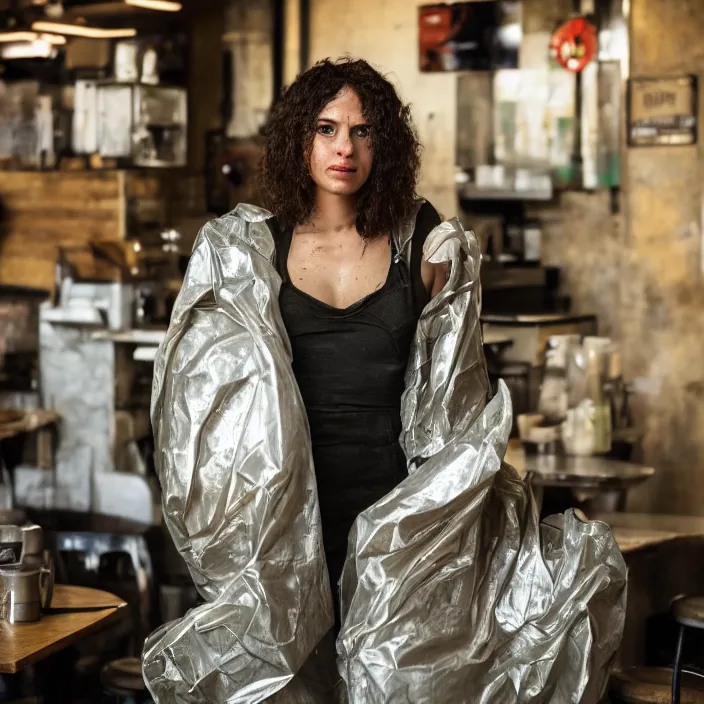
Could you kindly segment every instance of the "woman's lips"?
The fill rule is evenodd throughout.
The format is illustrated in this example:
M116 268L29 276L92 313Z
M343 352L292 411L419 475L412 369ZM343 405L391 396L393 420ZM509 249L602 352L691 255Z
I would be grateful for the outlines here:
M355 173L356 169L352 167L343 166L335 165L336 166L331 166L329 170L339 173Z

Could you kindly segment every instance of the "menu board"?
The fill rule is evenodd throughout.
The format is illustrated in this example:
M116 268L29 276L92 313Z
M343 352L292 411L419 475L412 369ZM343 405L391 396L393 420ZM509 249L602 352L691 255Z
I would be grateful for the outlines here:
M695 144L697 140L697 76L683 76L681 77L646 78L633 78L629 81L628 104L628 138L630 146L667 145L688 145Z

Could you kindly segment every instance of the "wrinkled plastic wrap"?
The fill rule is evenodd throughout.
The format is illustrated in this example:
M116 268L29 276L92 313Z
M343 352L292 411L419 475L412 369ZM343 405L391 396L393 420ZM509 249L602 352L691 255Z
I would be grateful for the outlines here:
M432 262L448 262L449 282L423 311L409 364L402 410L402 444L409 460L409 478L358 517L350 535L348 556L341 582L343 625L337 641L338 669L344 680L331 691L332 639L321 640L332 624L331 594L327 583L307 422L290 364L290 350L277 305L280 279L271 264L275 247L264 222L267 212L241 205L232 213L206 225L200 234L156 364L152 412L165 521L206 603L159 629L147 639L143 656L145 681L158 704L177 702L320 704L348 699L351 704L542 702L596 704L603 691L624 623L626 566L606 525L580 522L571 511L540 524L530 489L503 460L511 424L511 404L503 383L491 400L479 329L479 253L476 240L455 221L441 224L428 238L425 251ZM409 231L397 233L399 249L408 260Z
M466 237L457 220L437 226L426 242L425 255L431 262L452 262L447 286L423 311L407 373L407 389L402 400L402 445L409 461L410 477L358 517L350 535L347 563L341 580L343 627L337 642L341 668L353 704L403 704L419 702L470 702L477 704L526 702L595 704L601 699L622 633L625 615L626 565L606 524L580 521L571 510L540 525L531 490L503 460L512 424L510 396L503 382L491 400L479 326L479 249L473 236Z
M165 339L156 358L152 400L152 419L165 522L200 594L208 601L179 620L164 625L146 640L142 672L157 702L260 702L289 682L333 623L331 595L322 547L319 514L307 420L290 364L291 353L278 308L279 278L270 263L274 250L263 210L240 207L237 215L231 214L207 224L199 234Z

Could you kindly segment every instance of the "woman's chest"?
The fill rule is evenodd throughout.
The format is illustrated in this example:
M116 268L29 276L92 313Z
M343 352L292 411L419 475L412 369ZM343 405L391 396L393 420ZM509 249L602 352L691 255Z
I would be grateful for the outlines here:
M388 278L392 256L390 244L387 237L366 242L360 238L330 237L318 237L302 235L293 235L287 259L288 275L293 285L308 295L334 308L346 309L383 287Z

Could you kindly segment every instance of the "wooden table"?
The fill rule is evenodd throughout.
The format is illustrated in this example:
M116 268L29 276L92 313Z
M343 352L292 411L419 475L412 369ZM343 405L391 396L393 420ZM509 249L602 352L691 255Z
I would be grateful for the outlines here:
M37 466L43 469L51 469L54 465L55 426L59 420L59 415L53 410L37 409L26 413L15 421L0 423L0 465L4 464L2 442L23 434L36 432L36 456L34 460Z
M508 347L513 344L513 338L507 335L491 331L482 335L482 341L484 346L497 346L501 348Z
M104 591L84 587L65 585L55 585L51 607L62 608L97 606L106 606L104 610L91 612L42 615L39 622L14 624L0 621L0 673L15 673L32 663L39 661L71 644L84 636L101 628L117 619L127 617L129 612L124 602L116 596Z
M588 518L605 522L609 525L629 569L625 629L617 660L621 666L636 666L662 658L662 648L673 647L668 659L673 660L677 626L671 616L672 600L680 595L704 595L704 575L700 566L704 564L704 517L698 516L620 512L608 513L595 512L587 514ZM669 696L661 701L670 701Z

